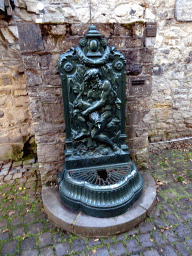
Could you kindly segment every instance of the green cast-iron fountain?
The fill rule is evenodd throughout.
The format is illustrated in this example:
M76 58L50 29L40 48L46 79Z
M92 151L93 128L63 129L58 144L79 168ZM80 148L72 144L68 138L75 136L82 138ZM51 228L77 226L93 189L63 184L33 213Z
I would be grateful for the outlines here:
M62 201L70 207L83 212L88 215L104 218L105 217L113 217L122 214L129 209L140 196L143 188L143 180L135 165L130 159L130 155L126 144L125 125L125 101L126 79L126 61L124 56L113 47L109 47L105 38L102 38L94 25L91 25L87 34L84 38L79 41L79 45L62 54L59 60L59 67L62 84L64 108L66 131L66 138L65 161L62 172L58 176L59 184L59 190Z

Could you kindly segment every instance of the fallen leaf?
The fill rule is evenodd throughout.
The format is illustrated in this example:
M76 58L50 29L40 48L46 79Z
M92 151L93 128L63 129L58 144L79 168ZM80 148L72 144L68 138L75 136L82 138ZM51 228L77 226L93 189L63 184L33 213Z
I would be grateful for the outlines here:
M8 213L9 217L15 213L15 211L12 211Z
M4 233L10 230L8 229L6 229L1 232Z
M98 239L94 239L95 242L100 240Z
M95 248L94 250L91 251L95 254L97 252Z

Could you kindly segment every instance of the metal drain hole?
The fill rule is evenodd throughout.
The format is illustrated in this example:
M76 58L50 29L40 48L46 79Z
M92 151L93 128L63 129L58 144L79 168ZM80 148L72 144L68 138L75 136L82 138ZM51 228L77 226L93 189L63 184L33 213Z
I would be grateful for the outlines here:
M103 179L103 181L107 181L106 180L108 176L108 174L106 170L97 170L97 174L99 178Z

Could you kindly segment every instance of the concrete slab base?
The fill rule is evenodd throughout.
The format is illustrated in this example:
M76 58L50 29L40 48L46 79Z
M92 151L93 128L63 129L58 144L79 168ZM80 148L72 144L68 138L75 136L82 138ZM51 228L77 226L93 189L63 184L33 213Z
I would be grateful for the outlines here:
M132 208L123 214L119 216L110 218L98 218L86 215L80 211L76 211L64 205L60 199L59 191L57 189L49 187L42 187L42 197L45 211L47 214L49 219L52 220L57 227L65 230L78 236L85 237L90 237L94 238L101 237L107 237L113 235L119 234L127 231L135 226L144 220L150 213L155 203L156 195L156 186L155 182L149 173L142 173L144 185L142 194L140 198L135 203Z

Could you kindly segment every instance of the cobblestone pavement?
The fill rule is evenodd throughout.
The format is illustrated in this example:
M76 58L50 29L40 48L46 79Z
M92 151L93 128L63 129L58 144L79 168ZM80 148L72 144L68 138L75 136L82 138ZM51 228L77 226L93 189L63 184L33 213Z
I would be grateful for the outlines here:
M6 163L0 163L0 251L0 255L45 256L58 255L91 255L96 256L119 255L165 256L186 255L192 255L192 166L192 142L173 143L166 146L152 146L150 152L150 168L149 170L156 181L158 194L156 205L150 216L142 223L126 233L104 239L90 239L77 237L72 234L68 234L54 226L47 218L42 207L41 190L41 184L38 165L32 160L22 162Z

